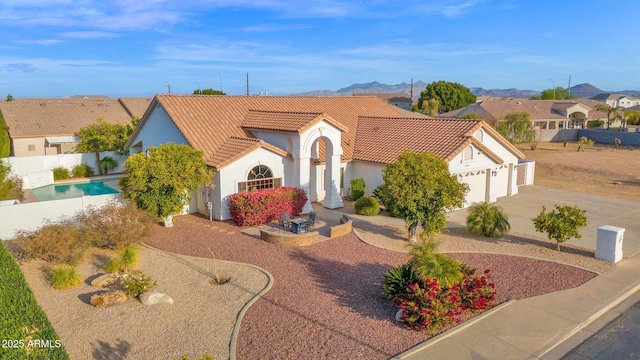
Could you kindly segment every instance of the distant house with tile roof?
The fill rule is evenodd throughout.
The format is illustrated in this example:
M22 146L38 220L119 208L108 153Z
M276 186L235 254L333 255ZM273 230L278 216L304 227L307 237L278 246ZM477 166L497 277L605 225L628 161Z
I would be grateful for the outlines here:
M600 102L593 100L533 100L511 99L507 100L495 99L491 99L475 103L463 108L439 115L440 118L459 118L472 113L478 115L492 124L504 120L506 116L513 113L522 112L528 113L533 124L539 131L541 140L548 141L557 139L561 131L567 129L580 129L589 127L589 122L598 121L606 121L607 117L606 112L598 111L593 109Z
M342 196L349 195L351 178L365 178L367 195L382 183L382 168L404 150L433 152L447 161L451 172L470 187L465 206L475 202L494 201L499 197L516 194L519 190L516 184L517 164L525 156L482 120L454 120L425 118L387 104L377 97L257 97L178 95L156 95L126 146L133 153L146 151L149 147L169 143L187 144L203 152L205 162L217 171L212 186L199 189L189 211L207 214L206 203L212 203L214 219L229 220L230 214L226 204L227 198L234 193L283 185L304 188L311 202L320 202L327 208L343 207ZM309 202L303 211L312 210Z
M411 98L409 94L403 93L354 93L353 96L374 96L380 98L388 104L401 108L405 110L412 111L413 100Z
M132 117L141 117L151 102L151 98L125 98L115 99L103 97L55 98L28 98L9 101L0 101L0 111L8 127L11 140L11 156L21 157L28 156L54 155L74 152L79 140L76 135L80 129L92 124L97 120L102 119L109 123L130 124Z
M633 96L624 94L612 93L604 93L591 97L590 99L605 103L609 105L614 107L627 108L638 106L640 105L640 98Z

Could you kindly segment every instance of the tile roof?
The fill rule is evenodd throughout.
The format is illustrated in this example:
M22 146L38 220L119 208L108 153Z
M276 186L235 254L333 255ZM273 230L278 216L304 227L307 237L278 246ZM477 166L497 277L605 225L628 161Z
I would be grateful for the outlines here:
M566 120L567 118L561 110L573 106L577 104L581 104L589 108L588 119L599 119L607 117L605 112L594 110L594 107L602 102L591 100L576 99L576 100L489 100L469 105L467 107L439 115L439 117L448 118L459 117L469 113L475 113L490 121L495 121L502 120L509 114L517 112L528 112L532 121L541 120Z
M287 152L264 141L259 139L229 136L227 140L225 140L219 150L213 154L209 154L209 162L216 164L218 168L221 168L244 156L252 151L262 147L274 152L283 156L288 156Z
M501 137L491 127L481 120L443 119L368 117L361 117L358 124L354 153L353 158L357 160L385 164L395 161L398 155L406 150L418 152L430 152L442 158L448 162L468 145L472 143L480 144L473 136L474 132L481 128L488 132L519 158L523 159L524 155L516 148ZM500 163L504 161L492 152L486 153L496 162ZM481 145L486 150L490 150Z
M348 130L345 126L334 120L324 113L318 112L295 112L273 111L250 110L240 125L244 128L249 129L278 130L282 131L302 133L313 125L324 119L344 132Z
M123 107L131 117L136 117L141 119L148 108L151 102L152 98L119 98L118 101Z
M375 97L266 97L191 95L156 95L149 108L162 107L191 146L204 152L207 164L219 168L228 163L231 152L226 150L228 146L240 146L239 143L229 141L229 137L240 138L250 138L251 136L242 126L250 111L254 111L254 117L259 111L268 112L303 113L323 114L344 126L346 130L342 135L343 159L350 160L353 156L353 146L359 116L383 116L396 117L401 115L396 108ZM281 123L281 127L292 129L300 124ZM147 112L143 118L141 125L147 120L151 112ZM141 127L139 125L131 138L135 137ZM250 122L255 125L255 118Z
M99 119L104 119L107 123L130 124L131 117L117 99L105 98L68 98L62 99L31 98L9 101L0 101L0 111L9 129L11 138L22 137L63 136L73 135L82 128L87 126Z
M354 93L353 96L374 96L379 98L387 102L407 102L411 103L413 102L409 95L405 93Z

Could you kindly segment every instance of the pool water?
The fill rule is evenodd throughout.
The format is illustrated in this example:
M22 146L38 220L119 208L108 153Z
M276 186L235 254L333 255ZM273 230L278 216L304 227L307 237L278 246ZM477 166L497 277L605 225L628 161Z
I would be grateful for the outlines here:
M86 196L112 194L118 193L117 186L117 179L107 179L103 180L97 180L83 183L50 185L32 190L33 194L41 201L65 199Z

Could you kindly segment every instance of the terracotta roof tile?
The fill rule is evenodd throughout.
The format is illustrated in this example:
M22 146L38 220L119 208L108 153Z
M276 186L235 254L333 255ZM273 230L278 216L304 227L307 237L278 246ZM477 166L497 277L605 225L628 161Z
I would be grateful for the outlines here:
M404 150L419 152L430 152L442 158L448 162L468 145L474 141L473 134L476 130L482 128L491 133L493 137L497 137L504 141L502 137L481 120L444 119L365 117L361 117L358 124L354 154L353 159L382 164L392 163ZM523 154L507 142L505 146L513 152L518 158L524 158ZM503 160L491 152L492 158L500 164Z
M566 120L567 118L560 110L579 104L586 106L590 109L588 113L589 119L599 119L607 117L605 112L594 110L595 106L602 103L597 101L580 99L572 100L494 100L488 100L472 104L462 109L455 110L438 116L444 118L449 118L461 116L471 113L475 113L491 121L496 121L503 120L509 114L519 112L528 112L532 121L541 120Z
M324 119L343 131L348 130L345 126L334 120L324 113L318 112L296 112L274 111L250 110L240 125L247 129L256 129L275 130L301 133L313 125Z
M149 106L151 102L152 98L119 98L118 101L123 107L131 117L136 117L141 119Z
M323 114L348 129L357 129L358 116L383 116L396 117L401 115L396 108L375 97L257 97L235 96L179 95L156 95L150 107L161 106L191 146L204 152L207 163L218 168L224 165L232 152L224 149L228 146L237 146L229 143L229 137L244 138L251 137L241 126L251 111L301 113ZM353 148L355 141L355 131L349 130L342 134L343 159L350 160L353 156ZM141 121L145 122L150 113L148 111ZM138 126L136 132L142 127Z
M129 124L132 118L116 99L106 98L87 98L43 99L32 98L9 101L0 101L0 110L6 123L9 127L11 137L55 136L64 135L73 135L82 128L87 126L99 119L104 119L107 123Z
M258 148L263 147L283 156L287 156L287 152L270 144L269 144L262 140L253 138L238 137L230 136L222 145L219 150L213 154L205 155L208 160L209 165L221 168L234 161L242 157L252 151Z

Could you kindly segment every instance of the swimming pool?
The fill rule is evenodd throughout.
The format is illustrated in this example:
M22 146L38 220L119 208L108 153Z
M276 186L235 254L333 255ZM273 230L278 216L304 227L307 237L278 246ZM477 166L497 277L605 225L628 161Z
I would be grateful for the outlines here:
M110 178L112 179L95 180L88 182L69 184L64 184L50 185L40 188L32 189L33 194L41 201L58 200L86 196L113 194L119 193L117 184L118 178Z

